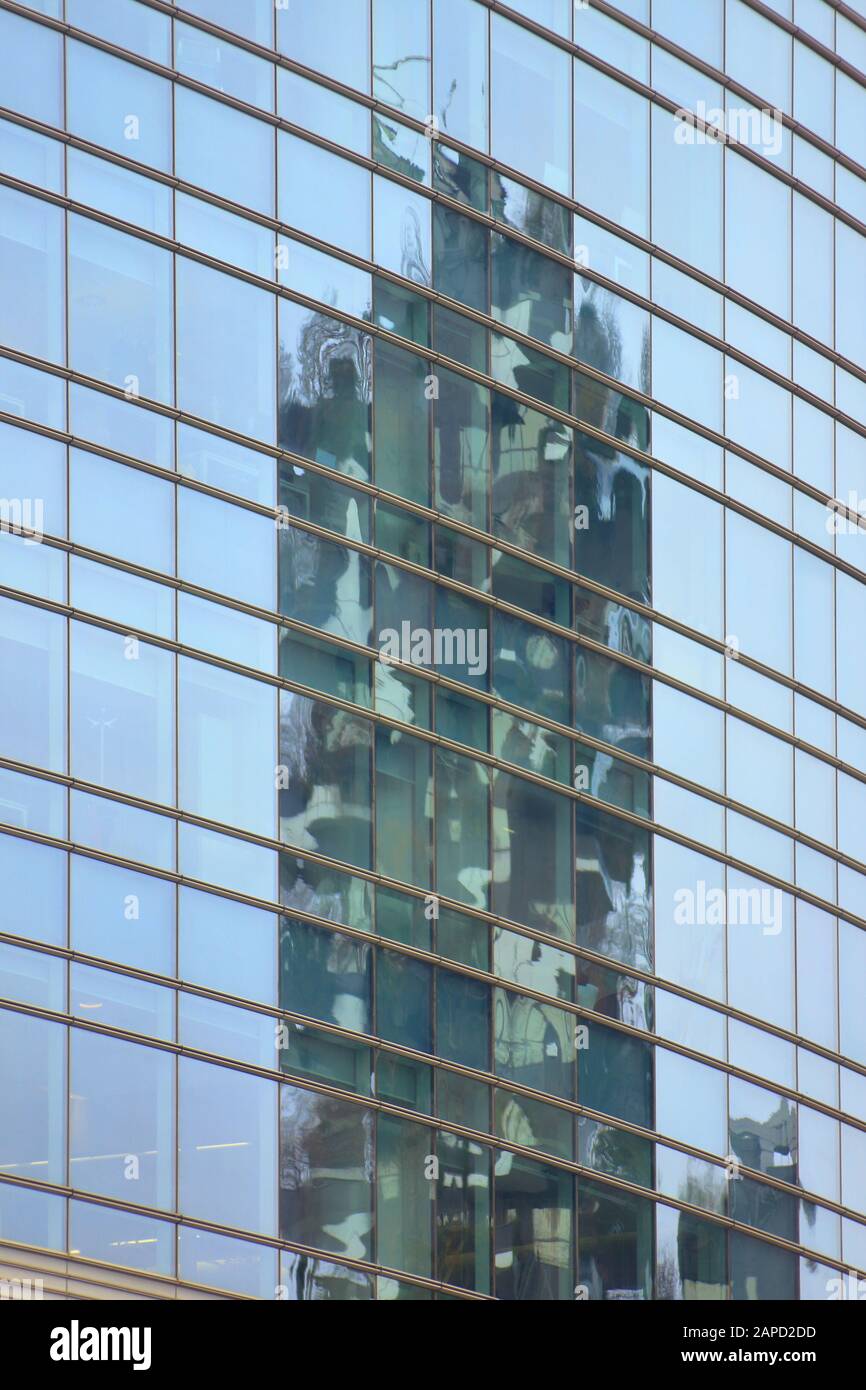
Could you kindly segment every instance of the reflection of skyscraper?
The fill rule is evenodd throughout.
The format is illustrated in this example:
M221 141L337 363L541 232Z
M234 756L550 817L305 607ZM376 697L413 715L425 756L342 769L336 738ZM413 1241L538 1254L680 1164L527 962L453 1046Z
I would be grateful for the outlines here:
M864 474L866 331L856 292L866 266L864 1L618 0L585 8L560 0L318 0L178 0L0 0L0 1049L0 1257L36 1275L61 1253L81 1287L258 1299L749 1300L822 1298L839 1270L866 1270L866 884L865 587L858 499ZM17 534L38 506L45 538ZM411 649L384 649L385 634L407 632ZM702 122L724 110L725 142Z

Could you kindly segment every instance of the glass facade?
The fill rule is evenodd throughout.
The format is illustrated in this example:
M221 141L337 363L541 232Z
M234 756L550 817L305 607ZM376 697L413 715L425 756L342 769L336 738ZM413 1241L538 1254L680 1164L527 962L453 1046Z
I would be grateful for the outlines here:
M577 0L0 0L0 1250L65 1254L96 1289L145 1279L152 1295L302 1300L818 1300L866 1259L866 4L806 0Z

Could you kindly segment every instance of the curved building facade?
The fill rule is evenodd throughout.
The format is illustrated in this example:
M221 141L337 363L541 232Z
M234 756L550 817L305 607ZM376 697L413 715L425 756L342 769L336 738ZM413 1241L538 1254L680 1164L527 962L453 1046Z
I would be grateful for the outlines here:
M866 0L511 0L0 0L0 1280L42 1278L45 1296L347 1300L822 1300L866 1270Z

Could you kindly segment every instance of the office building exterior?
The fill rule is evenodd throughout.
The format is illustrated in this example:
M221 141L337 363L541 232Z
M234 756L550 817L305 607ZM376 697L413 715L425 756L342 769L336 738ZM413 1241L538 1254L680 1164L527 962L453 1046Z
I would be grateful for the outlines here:
M0 1280L41 1280L45 1297L301 1300L821 1300L853 1296L866 1258L866 0L511 0L0 0Z

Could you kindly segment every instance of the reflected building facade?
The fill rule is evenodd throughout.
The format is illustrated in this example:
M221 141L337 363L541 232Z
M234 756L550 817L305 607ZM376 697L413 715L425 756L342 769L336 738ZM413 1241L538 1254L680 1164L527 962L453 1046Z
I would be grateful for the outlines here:
M184 0L0 0L0 1182L0 1261L60 1298L136 1289L157 1297L317 1300L806 1300L833 1297L841 1274L866 1272L866 659L866 317L866 3L819 0L598 0Z

